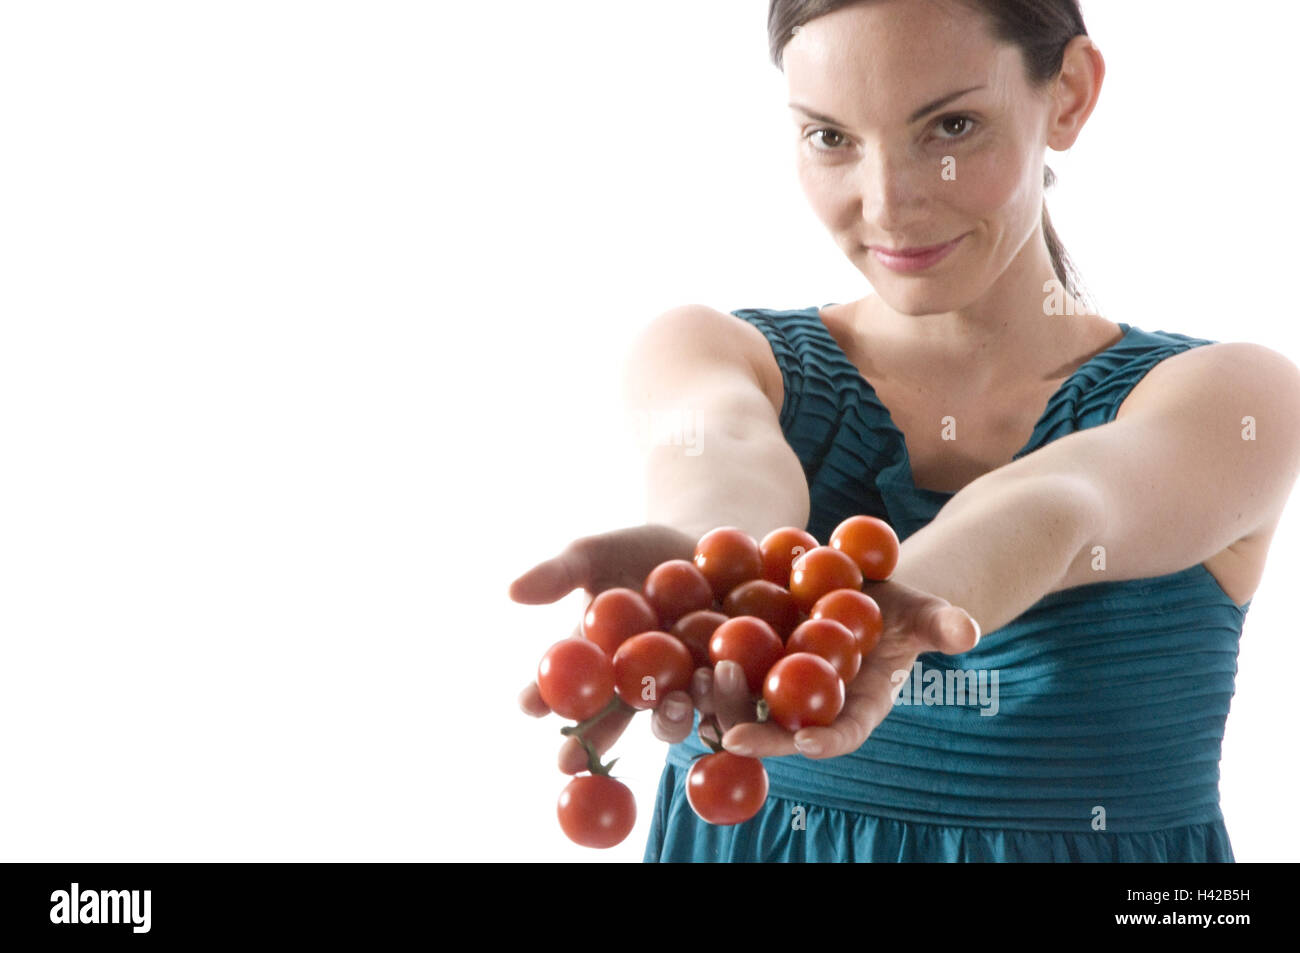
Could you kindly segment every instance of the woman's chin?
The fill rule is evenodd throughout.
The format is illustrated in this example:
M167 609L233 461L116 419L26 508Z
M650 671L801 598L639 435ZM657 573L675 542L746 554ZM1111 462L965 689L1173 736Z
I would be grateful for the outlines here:
M876 297L885 305L898 314L915 316L948 312L960 309L967 302L950 290L951 278L912 278L900 279L898 275L863 272Z

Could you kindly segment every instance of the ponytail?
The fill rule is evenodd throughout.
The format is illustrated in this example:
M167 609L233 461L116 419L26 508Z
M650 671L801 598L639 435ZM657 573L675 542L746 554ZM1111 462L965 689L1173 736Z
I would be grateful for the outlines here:
M1079 273L1066 251L1051 222L1045 197L1044 199L1042 217L1042 228L1055 276L1067 294L1079 301L1086 313L1092 313L1093 309L1082 289ZM1056 183L1056 176L1049 166L1044 164L1044 190L1050 189Z

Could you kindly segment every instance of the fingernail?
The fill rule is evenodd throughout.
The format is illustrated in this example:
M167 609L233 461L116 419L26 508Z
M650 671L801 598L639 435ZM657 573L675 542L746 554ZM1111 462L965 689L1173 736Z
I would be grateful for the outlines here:
M692 687L693 693L696 698L706 695L712 690L712 672L706 668L699 668L694 671Z
M977 646L982 636L982 631L977 619L976 621L972 615L971 620L975 627L976 634L975 643Z
M743 673L737 662L725 661L719 665L716 676L719 690L726 694L732 694L739 690Z
M664 702L664 713L667 718L675 721L683 719L690 710L692 706L678 699L675 699Z
M743 744L733 744L725 746L726 750L731 753L741 756L751 756L753 750L750 746Z
M821 745L814 741L806 739L795 739L796 748L802 753L808 755L818 755L821 751Z

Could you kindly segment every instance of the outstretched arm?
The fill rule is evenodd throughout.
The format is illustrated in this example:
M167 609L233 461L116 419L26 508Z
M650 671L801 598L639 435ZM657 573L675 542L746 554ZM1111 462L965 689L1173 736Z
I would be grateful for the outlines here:
M1286 357L1251 343L1204 345L1161 361L1135 386L1113 422L1061 438L970 483L952 498L932 522L901 543L899 564L887 582L864 585L864 591L880 600L886 625L881 641L847 691L844 711L831 727L802 729L795 737L772 724L736 724L723 739L728 748L767 757L801 751L811 757L831 757L855 751L890 711L896 684L891 675L907 668L922 651L964 652L975 645L957 610L925 605L929 637L922 639L908 600L917 592L939 597L971 615L984 634L1004 626L1048 593L1091 583L1157 576L1193 566L1238 540L1266 530L1284 507L1300 469L1300 371ZM1100 574L1092 570L1091 551L1097 544L1105 547L1108 568Z
M953 497L935 519L903 543L895 578L941 596L969 611L986 633L1003 626L1048 593L1087 584L1157 576L1192 567L1239 540L1266 529L1280 515L1300 470L1300 370L1285 357L1259 345L1235 342L1197 347L1161 361L1137 383L1114 421L1061 438L972 482ZM1105 554L1104 570L1095 569L1094 551Z
M1102 527L1099 499L1084 479L1048 473L1014 475L1004 466L968 484L951 499L930 523L900 543L899 562L890 579L941 597L967 611L985 635L1005 625L1049 593L1062 588L1069 569ZM863 590L872 595L870 582Z

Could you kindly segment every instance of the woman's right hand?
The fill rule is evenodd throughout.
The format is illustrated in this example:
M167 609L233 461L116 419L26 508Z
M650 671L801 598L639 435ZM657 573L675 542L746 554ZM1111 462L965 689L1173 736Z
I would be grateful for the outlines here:
M640 591L648 574L661 563L673 559L692 559L697 541L686 533L663 525L643 525L575 539L558 555L534 566L511 583L508 594L513 601L523 604L553 603L580 586L586 591L588 604L597 594L611 588L624 587ZM657 738L672 743L684 741L692 729L694 709L698 707L704 715L716 711L724 725L745 719L752 706L738 665L726 661L712 670L703 667L694 673L691 692L678 691L667 694L652 714L652 729ZM585 731L585 737L602 756L623 732L634 713L619 705ZM560 746L559 769L568 775L588 769L588 755L579 740L570 737ZM550 712L533 681L519 695L520 706L525 713L541 718ZM738 678L731 682L726 670L733 669ZM581 622L571 634L581 637Z

